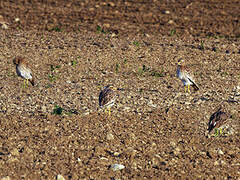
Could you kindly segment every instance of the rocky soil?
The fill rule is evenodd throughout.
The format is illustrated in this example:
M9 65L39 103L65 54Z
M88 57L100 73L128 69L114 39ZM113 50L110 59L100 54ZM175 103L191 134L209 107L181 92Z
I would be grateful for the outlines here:
M0 25L0 69L0 179L137 179L240 179L240 39L240 18L239 1L212 1L208 3L204 1L123 1L21 1L5 1L0 3L1 10ZM176 77L177 61L183 57L191 69L200 90L196 92L185 93L182 82ZM98 107L98 96L101 89L109 83L121 89L110 116ZM23 79L17 76L12 58L19 55L25 57L32 68L37 84L23 89ZM216 136L207 132L209 118L221 104L231 116L223 126L223 134Z

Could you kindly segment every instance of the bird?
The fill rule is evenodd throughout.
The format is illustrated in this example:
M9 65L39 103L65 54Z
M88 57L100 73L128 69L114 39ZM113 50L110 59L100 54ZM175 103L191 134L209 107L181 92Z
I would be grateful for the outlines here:
M115 90L117 90L117 88L116 88L111 85L107 85L107 87L106 85L100 93L99 96L99 105L101 109L104 108L105 108L105 113L107 108L108 109L109 115L110 117L111 113L111 108L115 103L115 99L116 101L117 94Z
M190 74L189 69L188 71L185 65L184 66L184 61L182 58L178 60L177 72L177 76L183 83L185 88L185 92L186 92L188 87L188 91L190 94L190 86L192 86L196 92L197 90L198 92L199 88L198 86L195 82L192 75Z
M210 117L208 125L208 130L210 134L212 130L215 129L219 128L220 132L219 134L222 134L222 128L220 128L226 121L227 119L231 117L228 113L224 112L222 106L220 106L217 111L213 113Z
M34 87L35 81L34 83L34 78L32 72L32 71L29 67L28 63L26 62L25 58L21 57L22 56L18 56L13 59L13 62L16 66L16 71L17 75L23 78L24 79L24 83L23 87L25 88L25 85L26 83L28 87L28 81L30 81L30 82Z

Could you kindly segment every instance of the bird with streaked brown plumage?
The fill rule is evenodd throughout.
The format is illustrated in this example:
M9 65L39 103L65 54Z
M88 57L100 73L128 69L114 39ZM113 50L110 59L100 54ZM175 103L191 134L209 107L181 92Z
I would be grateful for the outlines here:
M26 58L20 57L22 56L18 56L13 59L13 62L16 66L16 71L17 75L24 79L24 89L27 83L27 87L28 85L28 81L30 81L30 82L34 87L35 81L34 83L34 78L32 72L32 71L29 66L25 59Z
M208 130L210 134L213 129L218 129L219 127L220 133L219 131L220 136L222 133L222 128L220 128L230 117L231 119L231 115L229 113L225 112L224 111L222 106L220 106L217 110L217 111L212 114L209 121L208 126Z
M105 108L105 110L108 109L109 113L109 117L111 114L111 108L114 104L117 96L117 94L115 90L117 90L117 88L116 88L111 85L106 85L108 86L105 86L103 90L100 92L99 97L99 104L100 108Z

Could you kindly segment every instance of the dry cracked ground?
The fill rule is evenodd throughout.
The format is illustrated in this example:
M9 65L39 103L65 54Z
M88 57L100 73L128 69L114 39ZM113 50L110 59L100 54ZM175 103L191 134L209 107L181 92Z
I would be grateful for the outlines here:
M165 1L85 1L1 1L0 64L0 179L137 179L240 179L240 38L240 18L239 1ZM176 75L177 62L179 58L184 58L192 71L201 90L185 94L183 85ZM98 96L101 89L109 83L124 90L118 92L118 98L110 116L98 108ZM25 57L32 68L37 84L23 89L23 79L17 76L13 62L13 58L19 55ZM225 123L222 135L214 136L214 132L210 136L207 131L209 118L222 103L231 117ZM119 170L113 168L115 163L121 165Z

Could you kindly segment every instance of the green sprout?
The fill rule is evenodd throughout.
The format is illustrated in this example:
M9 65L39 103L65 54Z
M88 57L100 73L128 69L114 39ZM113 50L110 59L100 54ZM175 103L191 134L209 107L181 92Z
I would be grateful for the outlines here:
M57 105L56 105L54 109L53 110L53 114L58 115L62 115L64 109Z
M204 50L204 41L201 41L200 48L199 46L200 50Z
M156 72L158 71L153 70L150 75L152 76L159 77L164 77L165 76L164 71L162 68L161 72Z
M62 66L59 65L55 66L54 65L50 65L50 68L53 73L54 71L55 73L56 69L58 69Z
M105 34L107 33L103 30L104 29L100 27L102 26L97 25L97 33L100 34L101 33Z
M59 27L55 27L51 30L57 32L61 32L62 31Z
M146 65L143 65L142 68L139 68L138 71L140 75L144 75L142 74L144 73L148 70L147 69Z
M116 73L120 72L119 71L120 66L117 62L115 68Z
M77 62L78 61L74 60L72 62L71 60L71 65L74 66L76 66Z
M138 41L137 41L133 41L133 45L137 46L138 48L140 44Z
M52 82L56 81L57 77L52 74L49 74L49 77L48 75L50 82Z
M170 32L170 36L172 36L176 34L176 29L172 29Z
M221 75L223 77L228 76L230 74L227 72L222 72Z

